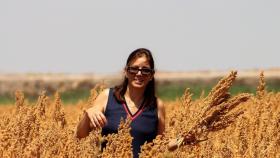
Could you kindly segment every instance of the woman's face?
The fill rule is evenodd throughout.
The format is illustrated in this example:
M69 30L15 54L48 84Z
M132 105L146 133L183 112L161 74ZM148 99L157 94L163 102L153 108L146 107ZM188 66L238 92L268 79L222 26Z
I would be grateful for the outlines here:
M149 81L153 79L154 73L154 72L151 68L149 63L146 57L144 56L143 56L135 59L125 70L125 74L128 79L128 84L136 88L145 88Z

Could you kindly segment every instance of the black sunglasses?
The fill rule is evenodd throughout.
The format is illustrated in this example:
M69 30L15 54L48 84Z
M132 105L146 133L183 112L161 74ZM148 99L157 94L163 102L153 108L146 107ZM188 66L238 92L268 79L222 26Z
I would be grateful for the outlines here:
M155 72L153 71L155 70L148 68L141 68L141 69L137 67L127 67L127 72L129 72L131 74L136 74L140 71L142 75L150 75Z

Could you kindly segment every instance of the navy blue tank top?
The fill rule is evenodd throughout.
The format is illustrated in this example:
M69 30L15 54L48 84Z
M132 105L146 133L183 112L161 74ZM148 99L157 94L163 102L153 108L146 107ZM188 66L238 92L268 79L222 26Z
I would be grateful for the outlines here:
M115 97L113 93L113 89L111 88L109 92L109 96L107 104L105 111L105 115L107 120L107 125L102 128L102 135L107 135L113 133L117 133L121 118L125 119L128 117L132 120L131 125L131 129L130 133L133 138L132 143L133 152L133 156L134 158L138 158L138 153L140 153L140 148L146 141L150 142L156 137L157 133L158 119L157 110L156 106L146 107L140 107L138 111L134 114L132 115L127 106L125 102L123 103L118 102Z

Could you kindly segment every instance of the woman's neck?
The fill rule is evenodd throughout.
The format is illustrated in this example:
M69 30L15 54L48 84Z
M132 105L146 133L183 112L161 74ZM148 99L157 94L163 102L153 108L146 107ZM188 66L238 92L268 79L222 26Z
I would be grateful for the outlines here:
M143 101L144 91L146 89L138 89L132 88L128 86L126 92L125 91L125 96L127 97L136 104L138 104L142 102Z

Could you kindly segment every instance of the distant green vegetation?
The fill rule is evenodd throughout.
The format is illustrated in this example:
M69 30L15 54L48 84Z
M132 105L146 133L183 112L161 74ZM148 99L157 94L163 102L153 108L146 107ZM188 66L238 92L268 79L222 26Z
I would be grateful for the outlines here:
M204 97L208 95L208 94L215 85L216 84L211 84L207 85L189 84L184 84L178 85L174 84L162 85L158 86L157 91L158 96L165 101L172 101L182 96L186 88L189 88L191 93L193 94L192 98L195 99L199 98L200 97L202 93L204 93ZM233 85L230 89L230 93L233 95L235 95L239 93L251 93L255 94L257 86L252 86L239 84L237 85ZM266 90L270 92L280 92L280 85L271 83L273 84L267 84L266 86Z
M4 105L7 104L13 104L14 102L14 98L12 98L12 97L7 95L3 96L0 95L0 104Z
M83 89L80 89L76 90L70 90L60 94L62 100L64 104L74 104L78 102L80 100L87 100L90 94L90 90ZM1 96L0 94L0 103L1 105L10 104L14 104L15 100L14 96L9 95ZM39 96L26 96L25 94L25 98L29 101L28 102L32 104L36 103L37 100ZM52 100L54 96L53 94L48 94L46 95L50 96Z
M172 101L182 96L186 88L190 88L190 90L193 95L193 99L199 98L204 90L204 96L206 96L215 85L216 83L211 84L211 83L207 84L181 83L180 84L176 83L169 83L167 84L161 84L157 85L157 94L162 100L167 101ZM84 89L79 89L77 90L70 90L63 93L61 93L61 98L64 104L74 104L78 102L80 100L87 100L90 94L90 90ZM255 93L256 91L256 86L250 86L242 84L236 84L231 87L230 91L232 95L243 92L251 93ZM14 96L10 96L6 95L7 96L0 96L0 104L14 104ZM278 84L272 83L268 83L266 86L268 91L279 92L280 90L280 85ZM28 96L26 97L30 103L35 103L37 100L38 96ZM49 97L50 95L53 100L53 94L48 94Z
M81 90L71 91L67 91L61 94L61 98L63 102L63 103L68 104L74 104L78 102L80 100L87 100L90 95L90 90L80 89Z

